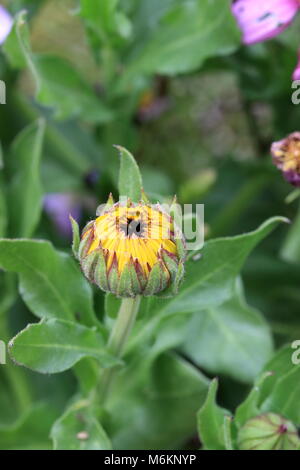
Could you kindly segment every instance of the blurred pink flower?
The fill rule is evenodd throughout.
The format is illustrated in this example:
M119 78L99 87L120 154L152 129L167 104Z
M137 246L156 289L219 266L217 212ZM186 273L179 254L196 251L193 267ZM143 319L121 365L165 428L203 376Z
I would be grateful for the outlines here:
M3 43L10 32L11 28L12 28L13 20L11 16L8 12L4 7L0 5L0 44L2 44Z
M279 34L289 26L300 7L300 0L234 0L232 4L232 11L237 20L240 27L243 33L243 42L248 45L269 39Z
M293 74L293 80L300 80L300 51L299 49L298 56L298 62Z

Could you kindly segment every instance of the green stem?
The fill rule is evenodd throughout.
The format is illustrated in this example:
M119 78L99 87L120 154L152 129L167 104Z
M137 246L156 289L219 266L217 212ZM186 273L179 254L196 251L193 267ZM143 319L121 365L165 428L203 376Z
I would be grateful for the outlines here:
M123 354L125 345L128 339L136 319L140 304L141 297L137 297L133 298L123 298L118 315L111 332L108 342L108 349L116 358L121 358ZM117 368L113 367L104 371L101 382L101 404L103 405L105 402L109 393Z
M25 412L32 403L32 394L25 374L23 370L12 362L8 357L8 354L6 354L7 363L0 366L1 371L9 388L11 396L15 398L17 406L17 409L21 414ZM1 274L1 281L3 292L0 299L0 338L7 346L12 335L9 327L8 318L9 312L15 301L17 293L16 278L16 274L7 272Z
M26 411L30 405L32 401L31 397L31 393L23 370L19 370L21 369L9 360L8 360L6 365L1 366L1 370L6 378L8 384L12 394L15 397L19 412L22 413ZM0 311L0 339L4 341L7 345L11 335L7 323L7 319L5 313Z

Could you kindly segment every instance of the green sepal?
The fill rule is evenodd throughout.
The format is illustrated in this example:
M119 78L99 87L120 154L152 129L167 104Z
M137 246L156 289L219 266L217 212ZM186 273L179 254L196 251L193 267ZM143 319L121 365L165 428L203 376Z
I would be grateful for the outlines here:
M88 230L92 228L94 224L94 220L92 220L86 224L82 232L81 237L82 238Z
M107 277L105 256L103 251L100 247L97 251L98 256L97 263L95 266L94 275L94 281L99 288L105 291L109 291L108 281Z
M180 260L184 260L186 256L186 249L184 240L183 236L177 227L175 226L174 228L175 242L177 250L178 256L178 257Z
M184 262L181 261L178 265L177 270L177 271L173 285L173 293L174 295L178 293L178 291L179 287L183 280L184 274Z
M178 260L176 255L172 255L171 253L166 250L162 248L160 254L170 274L171 278L171 283L173 283L176 277L177 272L178 268Z
M117 292L117 296L122 297L133 297L132 287L131 282L131 275L130 270L129 263L127 263L124 268L120 276L120 278L118 284Z
M89 235L84 238L81 239L81 241L79 245L77 256L78 256L79 260L83 260L87 255L93 238L93 234L91 232Z
M94 282L94 274L99 255L99 250L94 251L83 258L81 258L81 266L83 271L85 275L89 281Z
M69 214L69 219L71 223L72 229L72 233L73 237L72 242L72 250L75 257L78 258L78 254L80 242L80 236L79 227L77 221L70 215Z
M163 291L156 294L159 297L164 298L168 298L172 297L178 293L178 289L183 279L184 273L184 264L185 263L181 262L177 265L177 270L175 278L166 289L163 290Z
M118 290L117 295L121 297L135 297L140 294L141 294L142 290L141 284L140 284L137 273L135 269L133 260L131 259L125 266L119 280Z
M135 271L138 281L140 288L140 292L143 292L146 286L147 282L147 280L143 270L137 258L133 262Z
M150 296L155 294L165 289L167 286L169 278L168 272L164 266L162 261L158 261L153 267L150 273L143 295L146 296Z
M117 295L119 281L118 266L116 255L115 253L114 256L112 264L110 268L107 276L108 278L108 285L109 291Z
M110 193L107 201L105 205L99 205L96 211L96 216L98 217L100 216L112 207L115 203L112 193Z

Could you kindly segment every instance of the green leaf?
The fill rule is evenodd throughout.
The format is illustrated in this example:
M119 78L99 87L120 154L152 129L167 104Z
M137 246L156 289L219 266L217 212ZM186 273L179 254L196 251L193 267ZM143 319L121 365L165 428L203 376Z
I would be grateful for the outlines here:
M4 177L1 171L3 168L3 160L1 142L0 144L0 197L0 237L1 237L5 236L7 227L8 219L7 203L6 198L6 189L5 184Z
M292 359L295 350L289 345L280 349L265 366L263 372L259 377L250 393L244 402L238 407L235 420L236 424L240 427L249 419L260 414L267 412L272 412L277 413L292 421L297 427L300 422L299 400L300 386L300 364L294 364ZM299 345L298 347L298 357L299 355Z
M49 438L49 431L52 423L56 416L56 415L51 408L48 403L39 403L30 408L16 421L11 424L0 426L0 450L51 450L51 442Z
M240 44L240 34L230 9L230 1L208 0L193 0L188 2L184 2L171 8L153 31L152 35L142 49L138 48L132 56L123 80L127 84L134 75L144 73L148 74L157 73L172 75L197 70L208 57L228 54L234 51Z
M121 370L108 399L107 408L110 415L104 426L112 440L114 449L171 449L182 448L188 437L193 435L196 431L196 412L205 399L209 381L192 365L183 359L173 354L163 354L156 358L154 362L149 363L149 356L141 355L140 357L136 354L130 365Z
M111 444L109 438L89 407L89 403L83 400L75 402L55 423L51 431L51 437L53 440L54 446L54 450L111 450Z
M260 313L246 304L240 281L236 285L236 290L231 299L220 305L193 314L189 322L183 346L183 352L197 364L212 373L225 374L239 381L246 382L252 382L270 357L272 353L272 338L270 329Z
M300 365L293 364L292 360L292 356L294 352L291 347L287 347L277 353L273 359L267 366L266 368L272 371L274 375L267 383L269 394L261 404L261 411L266 412L271 411L280 414L293 422L296 426L300 426L300 412L299 405L300 383Z
M31 66L30 61L30 38L28 26L26 22L26 12L23 10L16 15L14 23L10 33L2 47L5 54L12 67L17 68L24 68L27 64Z
M12 358L17 364L22 365L40 373L58 373L67 370L83 358L88 357L93 357L97 359L102 367L110 367L121 363L109 354L105 348L105 342L102 336L95 330L75 323L52 319L36 324L30 324L10 341L9 346L9 351Z
M141 175L137 164L134 158L131 153L124 148L120 146L116 146L120 153L120 159L119 188L119 193L120 197L129 197L132 201L137 202L141 199L142 181Z
M36 72L39 78L39 86L37 86L37 92L36 97L39 103L43 105L54 109L54 117L61 120L65 119L71 116L75 117L79 116L86 121L93 123L103 123L112 120L112 114L98 98L87 83L86 83L75 69L66 61L59 57L38 55L34 59L34 64Z
M259 405L269 397L276 385L280 378L284 376L285 374L289 374L298 368L292 361L295 350L291 346L293 345L286 345L277 351L264 367L263 373L270 373L269 379L262 382L261 387L261 391L260 396Z
M217 379L215 379L211 382L205 403L203 405L197 414L197 421L200 440L204 446L205 449L210 450L225 450L226 448L225 433L224 418L231 415L228 411L218 406L216 402L216 396L218 385Z
M0 265L4 270L18 273L19 277L21 296L28 307L38 318L57 318L71 320L75 318L80 322L87 325L92 325L96 324L93 307L93 301L91 288L79 270L75 262L69 255L56 251L48 241L26 240L2 240L0 242Z
M259 406L259 402L261 398L261 393L262 387L265 381L271 377L272 373L270 372L265 372L257 379L252 389L247 397L244 402L240 404L236 411L235 418L235 423L238 427L242 427L248 420L260 414Z
M136 326L136 333L132 338L129 346L130 350L137 344L154 334L159 334L160 321L176 314L185 315L193 313L201 314L204 310L218 307L233 298L236 286L236 277L240 271L247 257L256 245L272 231L281 222L287 222L283 217L276 217L268 220L253 232L233 237L221 238L209 241L204 246L201 252L192 252L186 264L185 279L177 295L170 299L151 298L149 310L152 313Z
M14 171L8 194L10 221L10 233L15 237L30 237L33 233L39 221L42 204L42 191L40 179L40 162L45 129L45 122L41 118L40 120L24 129L17 137L13 143L10 156L13 162Z
M11 64L17 68L23 68L27 66L33 77L36 89L36 98L39 103L54 109L56 119L64 119L75 116L79 116L88 122L97 123L102 123L112 120L112 113L95 94L92 89L72 66L65 60L61 58L48 55L37 55L32 53L30 46L28 28L26 20L26 12L22 11L17 14L12 32L7 41L4 49Z
M80 3L81 7L80 14L84 20L88 31L91 42L95 47L104 44L108 44L114 42L119 36L125 38L129 36L131 32L131 25L123 13L117 8L120 0L93 0L92 2L89 0L81 0Z
M293 222L291 227L285 240L283 246L281 250L281 257L285 260L292 263L300 263L300 246L299 242L300 230L300 208L297 215Z

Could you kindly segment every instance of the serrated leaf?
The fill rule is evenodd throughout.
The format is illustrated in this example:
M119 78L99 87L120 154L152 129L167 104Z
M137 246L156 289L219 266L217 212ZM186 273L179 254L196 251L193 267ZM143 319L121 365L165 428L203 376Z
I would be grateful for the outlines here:
M119 364L119 361L106 351L104 338L95 330L75 323L52 319L36 324L30 324L10 341L9 346L9 352L12 359L19 364L41 373L58 373L67 370L83 358L88 357L93 357L97 359L101 367L110 367Z
M0 265L4 270L18 273L20 284L20 294L28 307L38 318L56 318L72 320L76 319L83 324L92 325L97 323L94 315L92 293L91 288L84 278L75 262L69 255L56 251L48 241L26 240L1 240L0 242Z
M228 375L239 381L251 383L271 356L273 347L271 332L267 323L258 311L250 307L246 303L240 281L236 285L236 290L231 299L216 307L212 307L192 315L187 330L182 350L194 362L211 373Z
M208 308L215 308L232 299L235 290L236 278L242 267L247 257L257 244L263 239L281 222L287 222L283 217L275 217L264 222L258 229L248 233L232 237L221 238L209 241L204 246L202 252L192 252L188 260L185 264L185 279L177 295L170 299L163 299L151 298L151 315L138 325L136 333L132 338L128 350L148 338L153 334L159 334L159 324L163 319L179 314L199 313Z

